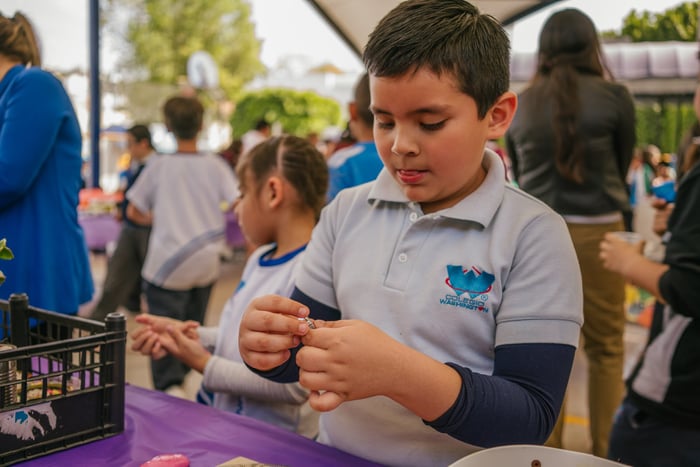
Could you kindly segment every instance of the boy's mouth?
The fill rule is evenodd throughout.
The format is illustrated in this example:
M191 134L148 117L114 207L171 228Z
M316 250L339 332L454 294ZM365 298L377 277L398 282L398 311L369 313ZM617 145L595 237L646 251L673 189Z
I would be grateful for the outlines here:
M426 171L402 169L397 169L397 175L399 179L402 183L409 184L414 184L418 183L423 180Z

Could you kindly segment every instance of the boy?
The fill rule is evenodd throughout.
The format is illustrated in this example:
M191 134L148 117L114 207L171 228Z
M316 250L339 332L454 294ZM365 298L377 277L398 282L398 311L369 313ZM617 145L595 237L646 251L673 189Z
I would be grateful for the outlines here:
M132 222L126 215L129 202L125 199L120 205L118 217L123 223L115 249L109 261L101 297L91 315L92 319L103 321L109 313L115 312L120 305L126 305L129 310L140 310L141 282L141 271L146 255L150 233L150 225L142 225ZM136 181L143 170L147 162L155 153L150 132L147 126L138 124L133 126L127 130L127 147L133 161L127 173L126 185L124 190L125 196Z
M225 220L220 207L223 202L231 206L237 196L238 191L236 178L223 159L214 154L197 152L197 135L201 131L204 110L197 98L177 96L168 99L163 108L165 123L177 141L177 153L160 156L149 162L138 179L127 193L128 202L127 215L134 223L147 224L152 220L152 230L142 274L149 313L185 321L192 320L202 323L204 318L212 286L219 276L219 266L224 234ZM155 388L176 395L184 395L181 385L189 368L173 357L150 361Z
M374 180L383 166L373 139L373 115L370 109L370 101L369 78L368 74L364 73L357 82L354 91L354 100L348 104L350 133L358 141L351 146L337 151L328 159L329 179L329 186L327 198L328 202L332 201L340 190Z
M463 0L409 0L394 8L371 33L363 58L370 76L375 141L385 167L374 182L345 190L325 209L307 250L292 299L268 296L253 300L242 320L238 343L244 360L266 377L281 381L296 380L311 391L310 404L322 413L318 440L380 463L405 466L447 465L482 447L518 443L543 443L555 423L570 372L582 322L581 278L574 250L563 220L547 206L506 183L503 165L496 154L484 148L487 141L504 135L516 109L516 97L509 89L509 42L502 26Z

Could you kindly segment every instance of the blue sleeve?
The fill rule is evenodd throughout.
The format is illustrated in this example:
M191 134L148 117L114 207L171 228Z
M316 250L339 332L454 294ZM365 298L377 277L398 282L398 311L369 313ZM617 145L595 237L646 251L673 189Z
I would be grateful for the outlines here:
M554 426L562 403L574 358L575 347L562 344L533 344L506 344L496 348L494 372L492 376L475 373L468 369L452 363L447 364L458 371L463 381L459 396L451 408L437 419L426 424L457 439L477 446L488 447L509 444L541 444L546 440Z
M66 106L70 104L60 82L48 73L38 69L23 71L15 78L7 99L0 125L0 209L10 206L23 197L33 184L54 146L63 119L71 116L72 108Z
M291 350L291 357L282 365L269 371L262 371L251 368L256 373L266 378L277 382L284 383L294 382L298 381L299 368L296 364L296 355L301 345ZM314 319L319 319L327 321L334 321L340 319L340 311L336 309L329 307L315 300L304 293L297 288L295 288L290 298L303 304L309 308L310 312L310 317Z

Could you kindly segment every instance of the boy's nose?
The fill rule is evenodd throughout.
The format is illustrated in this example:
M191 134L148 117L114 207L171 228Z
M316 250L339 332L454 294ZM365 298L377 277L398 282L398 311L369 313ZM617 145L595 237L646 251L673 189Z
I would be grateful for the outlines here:
M403 133L397 133L397 135L394 139L393 144L391 149L392 153L398 156L410 156L418 154L419 150L417 145L407 134Z

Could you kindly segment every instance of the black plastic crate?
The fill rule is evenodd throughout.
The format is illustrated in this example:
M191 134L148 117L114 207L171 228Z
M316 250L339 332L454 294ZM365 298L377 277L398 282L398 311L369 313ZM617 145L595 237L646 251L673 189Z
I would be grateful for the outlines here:
M29 306L27 295L14 293L8 301L0 300L0 342L9 343L17 348L0 351L0 370L16 367L14 381L0 374L0 465L7 465L55 452L121 433L124 429L126 317L121 313L111 313L103 323L75 316L69 316Z

